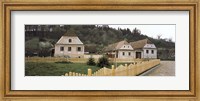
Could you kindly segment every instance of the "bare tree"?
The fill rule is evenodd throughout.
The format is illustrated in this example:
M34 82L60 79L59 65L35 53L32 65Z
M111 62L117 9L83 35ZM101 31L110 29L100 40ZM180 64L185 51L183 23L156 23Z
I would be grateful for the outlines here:
M132 32L132 33L136 35L140 35L141 34L141 30L140 30L136 28L134 28Z
M159 39L160 41L162 34L158 34L157 37L158 41Z
M169 38L168 41L171 42L172 42L172 38Z

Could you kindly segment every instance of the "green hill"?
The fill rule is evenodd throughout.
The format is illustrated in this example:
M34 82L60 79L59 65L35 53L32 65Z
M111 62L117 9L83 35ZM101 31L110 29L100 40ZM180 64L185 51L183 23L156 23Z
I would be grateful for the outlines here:
M53 45L58 41L60 37L66 33L66 31L70 29L70 28L74 29L77 35L80 39L85 45L86 51L88 51L92 53L101 53L103 48L109 44L111 44L125 39L129 42L135 41L147 38L153 42L156 46L158 48L163 50L164 49L175 49L175 43L173 42L167 41L163 39L155 39L148 36L144 35L137 30L139 29L136 29L132 31L129 30L131 29L117 29L111 28L108 26L85 25L62 25L64 26L56 25L26 25L25 27L26 49L29 49L29 51L37 49L36 48L38 44L38 43L42 41L51 43Z

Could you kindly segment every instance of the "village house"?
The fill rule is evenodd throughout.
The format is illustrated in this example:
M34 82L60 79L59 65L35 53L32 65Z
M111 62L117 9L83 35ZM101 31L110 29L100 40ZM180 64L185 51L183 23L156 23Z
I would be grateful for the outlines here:
M134 53L133 48L126 40L124 40L113 44L111 44L104 48L104 53L105 51L107 56L108 54L108 57L112 58L116 58L114 57L119 58L133 58L134 57Z
M135 58L157 58L157 49L155 45L148 39L145 39L137 41L133 42L130 42L131 45L134 49L135 54Z
M64 34L58 41L55 45L55 51L54 56L57 57L61 57L76 58L80 58L84 57L84 45L75 33L76 32L72 29L71 29L67 31L68 32Z
M144 40L134 41L136 42L131 42L129 43L125 40L109 45L106 47L104 49L105 54L109 56L107 57L114 58L126 58L130 59L131 57L131 59L140 58L157 58L157 49L155 45L148 39L142 39Z

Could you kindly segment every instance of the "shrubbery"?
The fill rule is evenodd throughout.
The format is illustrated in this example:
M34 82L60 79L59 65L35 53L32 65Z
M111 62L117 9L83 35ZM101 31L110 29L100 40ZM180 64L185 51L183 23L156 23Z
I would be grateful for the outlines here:
M103 56L104 57L99 58L97 65L99 67L109 67L110 65L109 61L107 57Z
M94 58L90 57L87 62L87 65L92 65L92 66L96 65Z

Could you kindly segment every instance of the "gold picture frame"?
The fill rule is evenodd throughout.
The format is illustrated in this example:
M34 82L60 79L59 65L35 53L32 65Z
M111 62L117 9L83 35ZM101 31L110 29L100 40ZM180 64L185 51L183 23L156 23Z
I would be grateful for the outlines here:
M75 100L79 100L96 99L95 96L100 100L134 100L138 101L149 100L153 100L158 99L156 100L163 101L165 97L165 99L181 101L188 101L199 100L199 73L198 75L199 69L199 65L197 61L199 60L199 56L198 49L200 42L198 39L200 30L197 26L199 26L199 20L198 16L200 16L198 12L199 11L199 7L200 2L198 0L181 2L175 1L176 2L165 1L167 2L161 1L157 2L157 0L153 0L148 3L140 1L136 1L126 0L128 1L120 0L116 0L118 1L112 0L107 1L102 0L94 1L70 1L66 1L54 2L50 0L46 0L45 2L34 2L34 0L30 0L26 2L22 0L16 0L10 1L4 0L1 4L2 11L1 16L2 14L2 20L1 18L2 23L0 39L1 45L1 67L0 65L1 93L2 99L7 100L5 99L25 98L39 98L43 99L56 100L49 98L56 97L68 97L65 99L72 100L75 96ZM47 11L51 10L55 11L64 10L83 10L81 11L90 10L113 10L128 11L132 10L147 11L185 11L185 10L189 11L190 37L190 78L189 82L190 84L190 90L180 91L173 90L165 91L147 91L149 90L143 91L11 91L11 68L10 70L11 63L11 45L10 40L11 34L11 10L21 11L28 10L32 11L37 10L42 10ZM118 99L115 97L123 97ZM92 97L91 99L87 97ZM63 98L59 100L64 100ZM27 100L23 99L21 100Z

